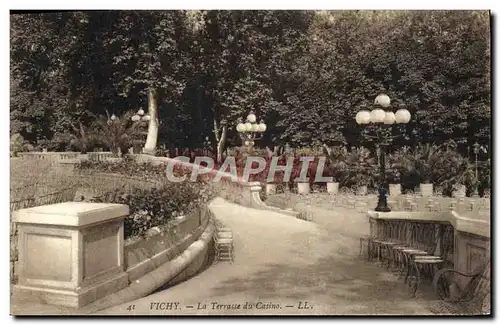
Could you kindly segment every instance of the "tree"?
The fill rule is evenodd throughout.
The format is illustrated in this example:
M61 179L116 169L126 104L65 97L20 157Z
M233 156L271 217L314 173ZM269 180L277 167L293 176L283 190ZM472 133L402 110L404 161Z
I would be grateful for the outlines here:
M151 117L144 152L151 153L156 149L159 125L158 112L158 102L161 97L167 102L171 102L182 94L186 83L185 68L188 64L189 58L186 54L187 46L184 42L183 36L187 31L185 11L119 11L112 22L112 28L108 34L107 47L113 54L115 84L118 89L122 89L121 96L127 96L132 93L147 94L148 110Z
M307 30L308 16L307 12L279 11L203 11L196 14L197 27L195 30L198 37L195 43L194 52L199 54L193 61L198 70L199 86L210 101L210 105L206 114L213 119L213 132L216 144L217 154L220 160L225 146L225 141L230 133L235 134L234 128L238 118L246 116L251 109L259 116L264 118L280 105L272 85L284 55L282 50L279 54L275 53L279 48L288 46L296 39L300 37L300 30Z

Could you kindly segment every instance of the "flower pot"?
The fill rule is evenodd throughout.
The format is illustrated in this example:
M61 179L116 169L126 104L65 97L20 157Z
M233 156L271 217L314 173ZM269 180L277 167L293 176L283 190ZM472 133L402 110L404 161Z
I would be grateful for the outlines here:
M358 195L363 196L367 195L368 189L369 188L365 185L363 186L358 186L356 193Z
M337 182L327 182L327 192L330 194L334 194L334 195L338 194L339 188L339 183Z
M269 195L276 194L277 190L277 185L272 183L268 183L267 185L266 183L266 195Z
M401 195L402 191L401 190L401 184L389 184L389 195L392 196L396 196Z
M424 197L428 197L433 195L433 184L425 183L421 183L420 186L420 191L422 196Z
M310 184L308 183L297 183L298 194L309 194L310 192Z
M466 196L466 186L462 184L459 184L455 186L453 192L452 191L452 196L455 198L461 198Z

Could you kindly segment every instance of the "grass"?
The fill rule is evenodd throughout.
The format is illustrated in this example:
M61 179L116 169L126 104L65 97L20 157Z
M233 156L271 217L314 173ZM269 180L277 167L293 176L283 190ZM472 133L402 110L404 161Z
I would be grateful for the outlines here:
M121 175L104 175L100 174L92 175L83 175L75 174L71 171L57 166L51 165L50 161L44 160L12 158L10 169L10 207L11 211L40 205L57 203L68 201L73 201L77 192L91 193L95 195L119 188L123 188L130 189L134 187L146 188L154 186L154 184L129 177L125 177Z
M69 195L68 191L75 185L71 183L71 179L60 170L55 169L49 162L44 160L16 159L11 159L10 180L10 188L11 208L19 208L33 205L37 201L48 202L65 199Z

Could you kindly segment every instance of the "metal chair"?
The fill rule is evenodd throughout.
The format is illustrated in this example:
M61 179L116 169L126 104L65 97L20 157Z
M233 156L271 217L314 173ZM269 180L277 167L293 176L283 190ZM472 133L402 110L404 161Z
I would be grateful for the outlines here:
M214 242L215 256L215 262L224 261L229 261L232 263L234 260L234 245L233 234L231 230L223 225L220 221L216 220L215 222L216 228L213 238Z
M446 261L446 257L451 248L447 246L453 236L453 231L450 226L445 229L442 225L429 225L435 227L434 231L427 229L424 240L426 242L433 246L433 254L416 256L410 260L410 262L414 277L414 281L409 281L408 285L414 297L416 296L417 290L421 279L421 275L428 273L431 280L436 272L443 266ZM425 227L429 229L429 226Z

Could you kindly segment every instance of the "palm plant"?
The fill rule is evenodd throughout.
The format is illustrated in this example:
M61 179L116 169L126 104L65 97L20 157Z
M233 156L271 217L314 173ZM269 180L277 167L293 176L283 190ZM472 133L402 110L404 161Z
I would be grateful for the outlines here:
M349 153L346 158L346 164L349 175L350 180L358 186L368 186L373 179L375 173L377 169L375 162L375 158L370 155L370 151L367 149L362 147L360 148L356 148Z
M73 131L70 135L70 145L77 148L81 154L87 154L88 151L93 149L92 148L96 142L96 135L91 133L89 129L83 125L83 124L80 120L78 127L72 126Z
M110 149L110 151L117 156L120 149L122 154L126 154L131 146L143 142L141 139L145 132L141 131L141 122L136 122L132 121L132 117L136 114L132 111L128 111L119 118L114 115L110 116L106 110L106 116L101 115L95 122L93 126L96 133L96 141Z
M491 188L491 159L488 158L488 160L484 162L480 165L481 168L479 169L478 182L481 188Z
M436 176L436 184L442 186L443 190L448 193L458 189L457 186L465 185L470 188L475 188L477 185L477 179L476 179L473 166L467 158L462 156L456 150L448 149L440 153L441 158L438 163L435 164L434 168L434 172Z
M417 146L414 152L414 156L415 170L419 177L420 183L426 184L431 183L436 180L436 172L435 168L438 162L440 161L442 152L439 146L428 144Z
M407 167L411 165L409 158L409 147L404 147L399 149L388 155L386 171L387 171L387 177L388 183L393 184L399 184L402 180L403 177L407 176L409 168Z
M345 179L347 172L348 168L347 163L347 151L345 147L335 147L330 150L327 157L327 162L325 165L325 171L324 176L329 177L333 177L334 182L340 182Z
M418 179L419 183L424 184L432 183L436 177L436 173L435 168L441 157L442 152L439 146L432 144L425 144L423 145L418 145L415 149L411 150L405 149L404 155L401 151L399 154L399 162L395 162L395 167L399 169L404 175L414 177Z

